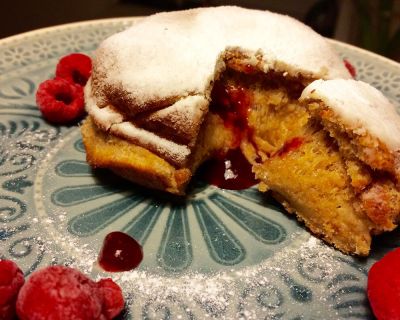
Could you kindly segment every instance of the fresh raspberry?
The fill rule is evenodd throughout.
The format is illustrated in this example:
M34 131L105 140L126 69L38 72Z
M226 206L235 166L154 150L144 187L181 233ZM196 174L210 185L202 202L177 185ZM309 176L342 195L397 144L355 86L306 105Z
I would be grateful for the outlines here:
M368 282L367 291L370 304L375 315L380 320L386 320L390 319L393 320L400 319L400 272L399 274L400 266L400 247L387 254L380 260L373 265L370 270L368 276Z
M72 122L82 117L84 113L84 104L83 89L82 87L69 82L67 80L59 78L47 80L40 84L36 94L36 101L45 119L52 123L67 124Z
M24 283L24 277L22 272L19 268L14 262L7 260L0 260L0 319L5 320L9 320L14 319L16 314L15 309L15 305L17 298L18 293L20 289Z
M101 279L97 284L100 291L101 291L104 298L103 309L103 313L110 319L114 318L119 314L124 307L124 300L121 289L117 284L110 279Z
M33 273L22 288L19 294L16 306L18 315L21 320L39 320L44 319L61 320L65 319L88 320L108 320L117 315L122 311L124 303L121 290L110 278L96 283L77 270L62 266L50 266Z
M85 85L90 76L92 68L92 64L91 59L89 56L79 53L74 53L63 57L60 59L56 67L56 77L65 79L73 83L83 86Z
M350 74L353 78L356 78L356 70L354 66L346 59L343 59L344 64Z

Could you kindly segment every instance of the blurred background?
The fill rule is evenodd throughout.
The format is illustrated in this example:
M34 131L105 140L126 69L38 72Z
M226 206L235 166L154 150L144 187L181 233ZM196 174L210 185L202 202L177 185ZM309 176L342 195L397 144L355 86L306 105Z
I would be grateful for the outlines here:
M145 1L129 0L0 0L0 38L39 28L66 23L85 20L126 16L142 16L161 11L177 10L203 6L229 5L238 5L249 8L266 9L292 16L304 22L324 36L333 38L365 48L400 62L400 0L262 0L238 0L234 1L214 0L149 0Z

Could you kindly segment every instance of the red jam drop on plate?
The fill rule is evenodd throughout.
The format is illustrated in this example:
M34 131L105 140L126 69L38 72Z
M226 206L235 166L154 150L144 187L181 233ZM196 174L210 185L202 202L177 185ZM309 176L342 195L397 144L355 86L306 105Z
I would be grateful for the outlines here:
M105 237L102 248L99 255L98 262L101 267L106 271L111 272L117 272L128 271L134 269L139 265L143 258L143 251L141 245L132 237L125 233L116 231L110 233Z
M353 78L356 78L357 74L355 67L346 59L343 59L344 64L350 74Z
M242 153L239 148L229 150L226 154L218 156L206 162L201 169L201 178L210 184L211 184L223 189L238 190L246 189L258 183L255 178L251 168L251 166Z

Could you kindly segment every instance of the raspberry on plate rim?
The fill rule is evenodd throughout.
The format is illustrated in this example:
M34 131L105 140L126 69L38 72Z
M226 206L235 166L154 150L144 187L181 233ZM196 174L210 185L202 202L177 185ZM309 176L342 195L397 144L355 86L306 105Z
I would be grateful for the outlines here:
M82 117L85 113L84 106L84 95L82 87L69 82L67 80L59 78L47 80L40 84L36 94L36 101L45 119L52 123L67 124Z
M91 75L92 65L91 58L85 54L79 53L75 53L62 57L59 61L56 67L55 78L46 80L39 85L36 94L36 102L44 118L48 121L55 124L69 124L81 118L85 113L83 88Z
M91 74L92 66L92 62L90 57L84 54L80 53L72 53L61 58L58 63L56 67L56 78L61 78L65 79L70 82L77 84L84 87Z

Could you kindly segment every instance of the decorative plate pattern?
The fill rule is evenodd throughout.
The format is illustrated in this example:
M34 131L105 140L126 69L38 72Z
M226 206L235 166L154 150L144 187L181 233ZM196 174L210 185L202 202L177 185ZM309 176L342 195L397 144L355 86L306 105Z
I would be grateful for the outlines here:
M85 161L85 153L78 127L54 127L42 120L35 103L35 91L40 82L50 77L60 56L73 52L91 53L102 39L130 25L135 19L111 19L72 24L40 30L5 39L0 42L0 257L15 260L27 275L38 268L51 264L71 265L94 277L112 277L121 285L128 302L122 319L200 319L206 317L233 319L367 319L372 317L365 294L366 277L369 266L387 250L400 245L400 233L396 231L376 239L371 257L362 260L342 255L313 237L275 202L253 188L241 191L225 191L208 185L197 179L191 184L189 196L183 201L143 189L121 180L107 171L92 171ZM333 46L357 68L357 77L381 89L400 109L400 67L397 63L360 49L332 41ZM142 264L136 271L113 274L102 272L95 263L104 236L115 229L131 234L143 245L145 257Z

